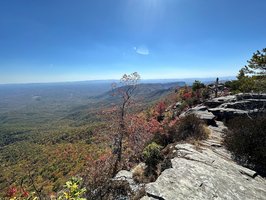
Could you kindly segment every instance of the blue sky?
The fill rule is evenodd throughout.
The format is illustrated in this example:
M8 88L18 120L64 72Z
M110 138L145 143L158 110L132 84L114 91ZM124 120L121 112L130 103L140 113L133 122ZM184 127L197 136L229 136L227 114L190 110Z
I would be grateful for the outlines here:
M253 52L266 47L266 0L260 0L42 0L0 0L0 83L37 82L53 82L104 79L120 78L124 73L139 72L143 79L165 78L210 77L235 75L251 56Z

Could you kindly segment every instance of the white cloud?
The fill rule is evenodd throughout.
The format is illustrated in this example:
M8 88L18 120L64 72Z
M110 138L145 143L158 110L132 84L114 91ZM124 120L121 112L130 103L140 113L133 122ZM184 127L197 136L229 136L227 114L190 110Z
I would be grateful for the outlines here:
M134 47L133 46L134 51L139 54L142 55L149 55L150 54L149 50L146 46L142 45L144 46Z

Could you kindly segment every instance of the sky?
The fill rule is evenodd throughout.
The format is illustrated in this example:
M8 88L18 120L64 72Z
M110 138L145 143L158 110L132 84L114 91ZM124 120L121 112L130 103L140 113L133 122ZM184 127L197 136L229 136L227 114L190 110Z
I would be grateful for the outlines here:
M125 73L131 73L136 71L140 74L142 79L156 79L202 77L235 76L241 67L245 65L255 51L266 47L266 0L260 0L42 0L0 0L0 83L60 82L65 81L97 80L108 79L118 79Z

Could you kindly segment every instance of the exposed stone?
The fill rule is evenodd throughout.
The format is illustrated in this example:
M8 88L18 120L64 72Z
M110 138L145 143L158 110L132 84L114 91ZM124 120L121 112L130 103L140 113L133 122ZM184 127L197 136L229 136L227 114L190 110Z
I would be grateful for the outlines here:
M261 112L265 112L266 108L266 94L259 94L247 93L249 94L244 94L232 95L225 97L223 97L215 98L206 102L205 105L209 107L208 111L212 112L217 118L219 120L227 120L233 117L237 116L241 116L245 115L251 117L256 114Z
M179 108L181 106L181 102L177 102L173 107L175 109Z
M241 173L246 175L252 178L255 178L257 175L258 174L254 171L243 167L243 168L239 170L240 172Z
M256 173L250 170L240 166L230 160L224 158L215 152L208 148L204 148L200 152L196 150L194 146L189 144L177 144L176 148L178 156L171 160L173 168L168 169L163 172L162 173L155 182L146 185L146 190L147 196L141 200L156 199L172 200L193 199L197 200L214 199L240 200L249 199L265 199L266 195L266 184L265 180L258 176L255 176Z
M264 93L238 93L240 94L236 94L236 99L237 101L247 99L266 99L266 94Z
M202 120L203 120L208 124L212 124L214 123L215 115L213 115L210 111L209 113L206 106L197 106L195 107L190 109L180 115L180 117L183 117L191 114L195 114L196 116Z
M204 105L205 105L210 108L214 108L219 106L224 103L233 102L237 101L236 100L236 96L234 95L227 95L229 96L217 97L219 98L214 98L205 102Z
M143 184L139 184L135 183L135 181L133 179L133 172L125 170L122 170L118 172L118 173L113 180L123 180L128 182L130 187L133 192L135 192L140 189L141 186L142 188Z
M193 113L193 114L197 115L200 119L205 120L209 124L213 124L214 117L216 116L218 120L227 120L233 117L246 115L249 116L255 115L260 112L264 112L266 109L266 94L257 94L250 93L246 94L231 95L212 99L204 103L205 106L200 105L190 109L180 115L182 117Z
M157 199L147 196L143 196L145 197L141 198L141 200L158 200L158 197Z
M216 116L218 120L229 119L235 116L249 115L248 114L250 113L247 111L237 109L227 108L223 108L217 107L219 108L212 108L208 110L213 113Z
M215 116L210 112L206 111L199 111L195 113L199 118L203 120L210 121L214 120Z
M243 100L235 102L227 103L225 103L219 106L219 107L224 108L229 108L245 110L264 109L266 108L266 99L250 99L248 100Z
M193 110L198 111L207 111L207 107L202 105L200 105L195 107L194 106Z
M206 102L204 105L200 105L190 109L180 115L182 117L192 114L194 114L209 124L210 136L207 140L201 142L196 146L188 143L176 145L171 151L173 155L171 160L172 168L164 170L155 182L145 185L146 195L142 200L178 200L187 199L194 200L216 199L239 200L248 200L252 199L261 200L266 200L266 180L260 176L254 171L239 165L231 159L231 154L222 146L222 136L228 128L220 121L214 120L226 120L236 116L241 116L245 115L250 117L266 110L266 94L253 94L244 94L232 95L224 97L215 98Z
M265 112L265 109L261 109L247 110L243 110L230 108L226 108L219 107L217 108L213 108L208 110L213 113L217 118L217 120L227 120L237 116L244 116L244 115L248 117L252 117L252 116L256 115L261 112Z
M180 102L178 102L174 105L177 107L181 106L183 104Z
M131 198L132 197L138 195L138 192L140 192L144 186L144 184L140 184L136 183L133 179L133 172L125 170L120 170L112 180L114 184L112 185L118 185L118 190L120 186L121 184L123 187L124 188L130 188L126 190L125 194L120 194L117 196L116 197L117 200L130 200ZM115 188L114 188L115 190L117 189ZM120 182L120 185L119 184Z
M215 139L217 141L221 142L222 138L222 136L225 132L227 129L227 127L220 121L215 121L216 126L211 126L213 125L208 126L208 127L210 131L210 139Z
M209 139L205 141L202 141L200 147L195 146L187 143L183 144L178 144L171 150L175 152L175 157L171 160L173 168L165 169L155 182L146 185L146 196L140 200L184 200L188 199L193 200L218 199L237 200L248 200L252 199L261 200L265 200L266 194L266 180L258 175L256 172L247 168L243 167L232 161L230 153L221 145L222 140L221 136L227 128L226 128L222 122L216 120L216 126L209 126L211 134Z

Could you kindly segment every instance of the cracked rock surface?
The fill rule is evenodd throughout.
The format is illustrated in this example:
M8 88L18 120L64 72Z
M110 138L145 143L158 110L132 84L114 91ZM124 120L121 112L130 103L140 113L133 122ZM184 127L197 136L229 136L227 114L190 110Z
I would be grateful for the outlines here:
M252 115L256 115L256 114L261 112L265 112L266 108L266 94L264 93L261 94L251 93L244 94L240 93L241 94L227 96L225 97L220 97L209 100L204 103L208 108L209 109L207 110L215 115L217 119L222 120L226 119L227 120L235 116Z
M218 122L219 127L209 127L211 131L211 136L209 140L203 141L201 146L196 148L193 144L177 144L174 149L176 156L171 160L172 164L172 168L164 170L155 182L147 184L145 188L147 195L141 199L143 200L153 200L157 199L162 200L175 200L190 199L201 200L216 199L239 200L266 200L266 180L256 174L256 172L241 166L232 161L228 152L222 147L220 135L224 128L221 122Z

